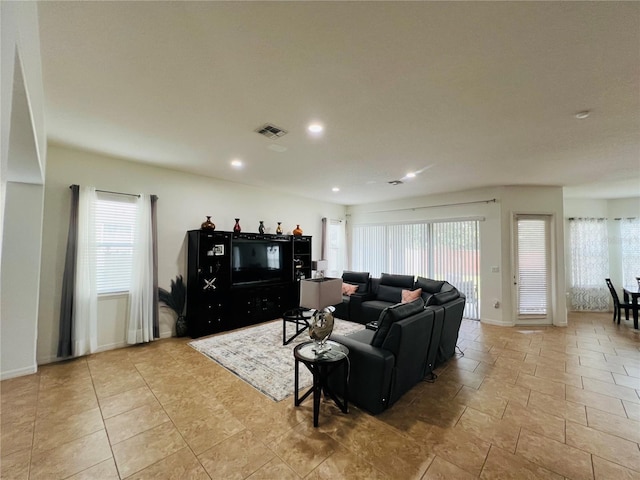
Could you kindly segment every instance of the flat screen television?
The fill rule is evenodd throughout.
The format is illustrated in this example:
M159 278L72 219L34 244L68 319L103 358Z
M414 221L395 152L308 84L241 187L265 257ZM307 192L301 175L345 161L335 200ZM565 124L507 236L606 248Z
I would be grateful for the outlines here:
M232 245L232 284L236 285L263 282L286 281L290 275L285 263L287 243L260 239L234 239Z

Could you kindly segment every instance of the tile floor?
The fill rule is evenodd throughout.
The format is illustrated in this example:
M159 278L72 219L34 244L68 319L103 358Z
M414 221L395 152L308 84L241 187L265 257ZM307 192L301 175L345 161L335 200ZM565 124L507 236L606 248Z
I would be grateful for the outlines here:
M277 404L186 345L188 339L167 339L148 345L106 352L67 362L42 366L37 374L1 382L1 478L6 479L236 479L337 479L341 478L388 479L534 479L640 479L640 333L627 326L613 325L609 314L571 314L568 328L500 328L464 320L459 341L464 357L451 359L440 371L436 383L419 383L386 413L373 417L354 408L346 416L328 403L323 403L319 429L312 428L311 401L295 409L291 397Z

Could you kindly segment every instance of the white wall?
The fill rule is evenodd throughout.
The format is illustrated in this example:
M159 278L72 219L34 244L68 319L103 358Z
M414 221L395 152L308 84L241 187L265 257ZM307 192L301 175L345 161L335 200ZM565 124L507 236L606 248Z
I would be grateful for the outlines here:
M36 2L0 2L1 34L0 99L2 131L0 141L0 258L2 269L0 280L0 379L36 372L36 333L39 290L39 273L42 217L43 213L43 186L46 155L46 140L43 115L43 94L37 11Z
M562 197L562 190L555 187L499 187L437 195L433 195L390 202L348 207L348 230L352 225L377 223L448 219L483 218L480 222L480 290L479 295L481 321L499 325L514 325L512 279L513 274L511 245L512 221L514 213L546 213L554 215L555 222L554 253L556 260L554 267L555 278L553 319L555 325L566 325L566 316L564 290L564 267ZM496 300L501 303L497 309L492 306ZM491 267L498 267L499 272L493 272Z
M92 185L99 189L131 193L158 194L158 231L159 285L169 289L171 279L178 274L186 275L186 231L199 228L206 215L210 215L218 230L232 230L235 218L239 218L243 231L257 232L259 221L264 219L267 232L275 233L277 221L281 221L285 233L300 225L306 235L313 235L313 259L319 258L321 243L321 218L325 216L333 218L344 218L344 206L314 201L205 177L144 165L75 149L49 145L46 179L38 340L38 364L54 361L57 347L61 288L68 223L71 184ZM124 344L127 296L105 296L99 301L100 349L114 348ZM174 328L174 319L166 309L161 308L161 336L169 336Z

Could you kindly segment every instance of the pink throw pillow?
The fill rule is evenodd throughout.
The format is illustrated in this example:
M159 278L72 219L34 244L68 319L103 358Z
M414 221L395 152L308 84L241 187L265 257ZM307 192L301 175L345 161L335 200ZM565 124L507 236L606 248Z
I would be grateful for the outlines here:
M422 288L419 288L415 290L409 290L403 289L402 292L402 299L401 303L409 303L421 297L422 292Z
M358 285L353 285L345 283L342 283L342 294L345 295L349 296L355 293L356 293L357 289L358 289Z

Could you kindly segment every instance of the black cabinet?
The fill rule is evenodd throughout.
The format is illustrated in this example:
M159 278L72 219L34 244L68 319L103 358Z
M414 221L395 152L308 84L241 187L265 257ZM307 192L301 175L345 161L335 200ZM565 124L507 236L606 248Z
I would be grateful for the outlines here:
M223 331L229 328L229 314L231 307L229 299L231 274L231 232L189 231L188 236L187 307L187 320L190 336L197 337Z
M199 337L279 318L283 312L299 305L299 281L311 277L311 237L193 230L188 232L187 317L190 337Z

